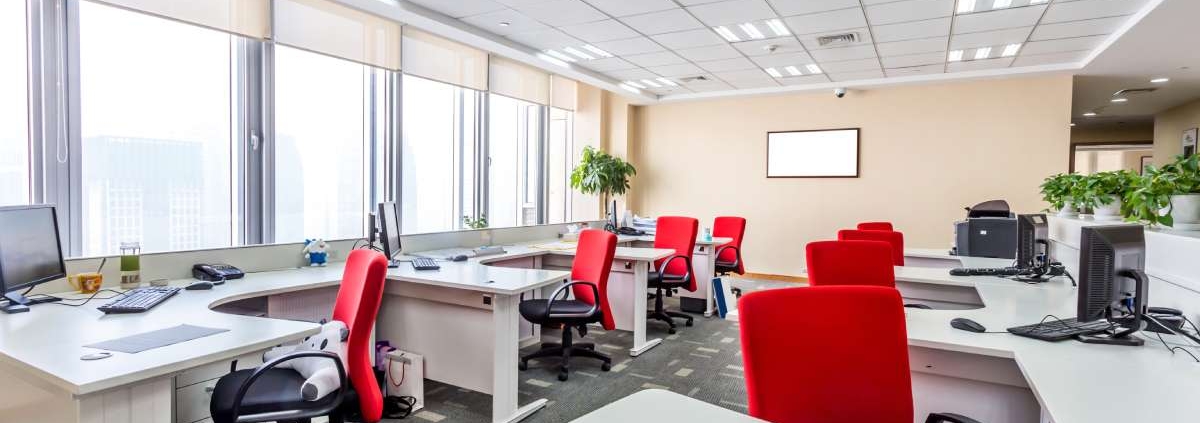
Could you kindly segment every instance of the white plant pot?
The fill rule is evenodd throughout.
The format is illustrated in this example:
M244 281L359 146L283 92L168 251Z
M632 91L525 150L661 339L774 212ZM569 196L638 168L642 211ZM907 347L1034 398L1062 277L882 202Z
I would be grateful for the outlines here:
M1118 221L1122 220L1121 211L1122 202L1121 198L1113 196L1111 201L1108 205L1101 204L1095 205L1093 212L1094 212L1093 217L1095 221Z
M1173 228L1181 230L1200 230L1200 194L1183 194L1179 195L1172 195L1170 199L1171 205L1171 214L1174 221Z
M1057 216L1062 217L1077 217L1078 213L1074 206L1071 202L1066 202L1062 208L1057 211Z

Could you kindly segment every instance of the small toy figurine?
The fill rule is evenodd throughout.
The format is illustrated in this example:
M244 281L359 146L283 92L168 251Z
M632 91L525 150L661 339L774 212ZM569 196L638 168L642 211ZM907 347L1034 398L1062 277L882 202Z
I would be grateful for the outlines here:
M316 239L306 240L304 249L302 250L305 256L309 261L311 266L325 266L328 258L327 245L324 239Z

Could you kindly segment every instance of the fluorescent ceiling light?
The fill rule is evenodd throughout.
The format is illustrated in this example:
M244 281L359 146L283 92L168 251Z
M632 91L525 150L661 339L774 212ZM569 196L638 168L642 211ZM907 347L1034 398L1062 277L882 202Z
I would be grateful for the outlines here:
M1151 83L1165 83L1170 81L1170 79L1168 78L1163 77L1159 78L1155 78L1150 80Z
M678 86L678 84L671 80L666 78L661 77L656 80L665 85L673 87Z
M954 50L949 52L948 59L946 59L950 62L957 62L962 60L963 56L963 50Z
M620 84L620 87L626 90L635 94L640 94L641 92L639 89L634 87L627 84Z
M1095 112L1087 112L1083 113L1083 116L1088 117L1092 117L1097 116L1097 113Z
M992 49L991 47L984 47L976 50L974 57L975 60L986 59L989 57Z
M582 46L582 48L591 52L601 57L608 58L613 57L613 54L589 44Z
M1012 3L1012 0L994 0L992 8L995 9L1000 9L1010 7Z
M593 60L594 57L572 47L564 47L563 50L573 55L586 60Z
M1112 104L1113 103L1123 103L1128 102L1128 99L1126 98L1115 98L1111 99Z
M976 0L959 0L957 9L957 13L961 14L966 13L970 13L974 11L976 4Z
M546 61L562 67L569 67L570 65L565 61L549 55L539 53L537 56L539 58Z
M756 26L751 23L744 23L739 25L742 31L746 33L751 39L762 39L766 37L763 34Z
M773 77L777 78L781 78L783 76L777 69L773 68L766 68L765 71L770 75Z
M788 66L784 68L789 74L793 76L797 76L802 74L800 70L794 66Z
M641 89L643 89L646 87L634 81L625 81L625 84L634 87Z
M1010 44L1006 45L1002 53L1002 57L1010 57L1016 55L1023 44L1017 43L1015 44Z
M647 86L654 88L660 88L661 86L655 82L651 80L647 79L644 79L640 81Z
M725 26L718 26L713 28L713 30L723 37L726 41L731 42L737 42L742 40Z
M1031 0L1030 4L1033 5L1039 4L1046 3L1049 1L1047 0Z
M577 60L567 55L562 53L555 50L544 50L546 54L551 56L564 62L573 62Z
M818 65L814 64L809 64L805 66L807 67L806 68L810 73L814 74L818 74L823 73L821 69Z
M785 36L790 35L790 32L782 21L778 19L773 19L766 21L766 25L773 31L776 36Z

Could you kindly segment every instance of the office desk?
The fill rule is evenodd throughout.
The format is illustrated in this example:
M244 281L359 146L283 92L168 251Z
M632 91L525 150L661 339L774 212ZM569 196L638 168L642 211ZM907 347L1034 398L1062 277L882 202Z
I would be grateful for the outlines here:
M695 422L718 423L765 423L765 421L666 390L658 389L645 389L637 392L589 413L571 422L574 423L650 422Z
M679 297L703 301L703 316L710 317L715 311L714 293L711 282L715 276L716 252L717 248L732 241L732 238L720 237L714 237L706 240L702 235L697 237L696 244L693 253L693 269L698 287L695 292L680 290ZM619 236L618 241L622 243L629 243L634 246L652 246L654 241L654 235L643 235L641 236Z
M918 267L941 268L969 267L976 268L1007 267L1013 265L1014 259L1004 259L951 255L948 248L941 249L935 248L905 248L904 253L906 266Z

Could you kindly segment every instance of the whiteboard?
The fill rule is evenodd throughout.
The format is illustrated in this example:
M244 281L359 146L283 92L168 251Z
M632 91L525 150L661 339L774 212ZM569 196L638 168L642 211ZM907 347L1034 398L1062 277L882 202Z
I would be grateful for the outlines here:
M859 141L859 128L847 129L804 131L768 132L767 159L767 178L804 177L858 177Z

